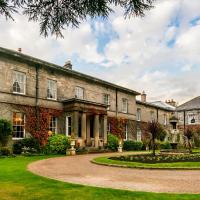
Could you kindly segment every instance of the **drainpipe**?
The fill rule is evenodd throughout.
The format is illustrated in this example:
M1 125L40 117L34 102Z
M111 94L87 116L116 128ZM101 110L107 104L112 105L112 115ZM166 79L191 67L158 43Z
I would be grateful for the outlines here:
M116 119L118 116L118 91L116 87Z
M36 130L39 130L39 66L36 66L36 83L35 92L36 90L35 95L35 101L36 115Z
M184 133L185 135L186 123L186 119L185 121L186 114L184 109L183 113L184 111Z
M159 115L158 114L159 110L158 112L158 107L157 109L157 123L158 121Z

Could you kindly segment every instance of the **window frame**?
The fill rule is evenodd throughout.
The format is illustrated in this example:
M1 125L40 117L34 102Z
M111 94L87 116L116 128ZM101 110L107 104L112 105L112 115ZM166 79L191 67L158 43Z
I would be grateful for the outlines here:
M20 112L13 112L12 115L12 126L13 130L12 137L13 140L20 140L25 138L26 134L25 127L26 117L24 113ZM14 133L15 132L17 131L14 131L14 126L18 126L20 125L15 125L14 122L14 114L16 114L19 113L23 115L23 125L21 125L23 128L23 137L13 137Z
M136 141L141 142L142 140L142 132L140 128L137 128L137 130L136 135L137 133L136 137ZM139 134L139 138L138 136Z
M58 123L58 118L54 116L50 116L49 125L49 131L50 131L55 134L57 134L57 133L58 125L57 127ZM52 121L51 123L51 121L54 117L55 121L55 127L51 126ZM50 129L55 129L55 132L54 132Z
M107 104L107 110L111 109L110 108L110 94L104 93L103 96L103 102L106 106Z
M141 108L137 108L137 121L141 121Z
M167 116L168 115L164 114L164 121L163 123L166 127L167 123Z
M71 136L72 130L72 116L71 115L67 115L65 119L65 124L66 122L65 127L66 128L65 135L68 136L66 137ZM69 126L69 122L69 118L71 118L71 125ZM69 135L69 128L70 126L71 130L71 132Z
M84 88L79 86L75 86L75 98L80 99L84 99L85 91L85 89ZM80 97L80 91L82 91L82 97Z
M128 99L125 98L122 98L122 113L128 113ZM124 107L124 102L126 102L126 106ZM125 108L125 109L124 108Z
M125 127L125 136L124 140L127 141L128 139L128 124L126 122Z
M26 78L26 73L14 70L13 73L12 89L12 90L14 94L18 94L25 95L26 93L26 84L27 80L26 82L27 76ZM16 80L17 79L14 80L14 76L16 79L17 75L18 74L19 75L23 75L24 79L22 80L24 81L23 84L23 92L20 92L14 91L14 84ZM20 85L22 83L18 82L16 82Z
M57 81L52 79L48 79L47 82L47 98L49 100L57 100ZM53 89L53 90L54 93L55 92L55 94L53 93L53 95L52 96L56 95L55 96L55 98L51 97L48 95L52 93L50 93L52 91L52 89L50 88L49 87L51 82L54 83L55 83L55 89ZM49 92L48 92L49 90L50 92Z

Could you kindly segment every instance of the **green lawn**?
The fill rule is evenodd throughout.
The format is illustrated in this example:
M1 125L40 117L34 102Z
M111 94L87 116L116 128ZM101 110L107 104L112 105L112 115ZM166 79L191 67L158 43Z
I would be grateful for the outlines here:
M118 190L98 188L94 187L90 187L66 183L52 180L35 175L31 173L26 170L27 165L32 162L37 160L47 158L43 156L38 157L27 157L5 158L0 158L0 200L27 200L31 199L50 200L89 200L109 200L113 199L116 200L120 199L133 200L164 200L168 199L173 200L177 199L184 200L193 200L200 199L200 195L189 195L161 194L141 192L134 192Z
M133 162L126 161L114 160L109 159L109 156L105 156L107 157L98 157L93 160L95 163L99 164L117 166L133 168L148 168L155 169L159 168L164 169L184 169L199 169L200 171L200 162L183 162L165 163L161 163L151 164L147 163Z

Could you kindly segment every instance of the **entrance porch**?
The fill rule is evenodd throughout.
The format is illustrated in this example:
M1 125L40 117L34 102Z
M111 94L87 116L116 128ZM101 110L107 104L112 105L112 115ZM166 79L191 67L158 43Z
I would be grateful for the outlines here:
M103 147L107 142L107 106L103 104L96 103L80 99L75 98L73 99L66 100L62 103L64 103L64 111L66 112L70 112L72 117L71 120L71 137L75 139L78 146L83 147L96 147L94 148Z

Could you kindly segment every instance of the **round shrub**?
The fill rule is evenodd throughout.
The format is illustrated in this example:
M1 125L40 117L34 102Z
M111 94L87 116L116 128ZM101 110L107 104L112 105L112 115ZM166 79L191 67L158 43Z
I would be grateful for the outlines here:
M49 148L50 153L52 153L65 154L67 149L71 148L70 147L70 142L69 138L62 134L58 134L51 136L48 140L48 144L47 144Z
M135 150L139 151L137 150L142 150L143 144L143 143L139 141L135 141L129 140L130 141L125 141L123 145L123 149L127 151L131 151Z
M119 141L118 137L112 134L108 134L108 138L107 145L108 149L113 150L111 151L116 151L119 145Z
M0 144L1 142L2 146L6 146L8 142L9 138L12 134L12 125L10 121L4 119L0 119Z
M16 141L13 145L13 153L16 154L21 154L23 152L23 148L33 150L32 152L39 152L40 150L40 148L39 141L34 138L35 137L31 137L29 138L25 138L21 140Z
M161 142L160 145L160 149L171 149L172 148L170 143L168 142Z

